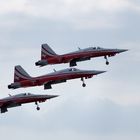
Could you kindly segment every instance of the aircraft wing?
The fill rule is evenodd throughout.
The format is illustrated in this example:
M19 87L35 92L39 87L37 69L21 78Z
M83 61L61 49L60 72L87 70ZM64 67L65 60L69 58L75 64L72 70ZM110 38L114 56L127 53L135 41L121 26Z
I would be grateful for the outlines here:
M51 89L52 87L51 86L52 84L56 84L63 83L67 81L68 80L64 79L62 80L58 80L50 81L46 83L44 83L44 89Z
M21 104L19 104L13 101L0 101L0 108L8 108L17 106L21 106Z
M4 101L0 101L0 109L4 104L5 102Z
M9 105L10 106L11 103L8 101L0 101L0 105L1 113L4 113L8 111L7 109Z
M80 57L82 58L77 57L79 58L74 58L70 60L70 66L76 66L77 65L76 62L86 61L91 59L91 57Z

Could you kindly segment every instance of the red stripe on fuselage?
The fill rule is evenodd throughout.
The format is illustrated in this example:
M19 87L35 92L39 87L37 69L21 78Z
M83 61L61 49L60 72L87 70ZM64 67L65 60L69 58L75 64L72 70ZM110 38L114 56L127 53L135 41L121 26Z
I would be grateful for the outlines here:
M43 102L48 99L40 97L39 97L14 97L10 99L3 99L3 101L0 101L3 103L0 103L1 106L9 102L10 104L10 102L13 103L22 104L26 103L37 102L38 101L39 102ZM11 104L7 105L10 106L10 105Z
M81 58L84 57L82 58L86 57L84 58L91 57L97 57L109 55L114 54L114 52L110 51L103 50L101 51L86 51L88 52L84 51L86 52L82 51L84 52L79 52L70 54L66 54L61 57L64 57L64 60L66 60L66 62L69 62L70 59L70 62L72 58L72 60L75 59Z
M70 61L75 59L86 58L91 57L89 58L95 57L99 57L108 55L112 55L116 54L116 52L109 50L111 51L104 50L100 50L102 51L87 51L72 53L62 55L56 56L58 57L53 57L47 58L48 63L51 64L66 63L70 62ZM60 59L61 57L62 59ZM61 60L61 62L59 61Z
M51 75L42 76L33 78L29 80L25 80L20 82L22 88L23 87L38 86L44 85L46 83L54 81L63 80L67 80L79 78L86 77L93 75L94 74L87 74L83 72L84 73L79 72L81 73L69 73L71 74L67 73Z

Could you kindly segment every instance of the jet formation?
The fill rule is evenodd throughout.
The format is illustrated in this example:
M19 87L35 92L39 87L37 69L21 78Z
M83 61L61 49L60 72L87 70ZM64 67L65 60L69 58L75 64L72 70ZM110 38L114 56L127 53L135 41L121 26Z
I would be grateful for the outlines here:
M85 79L87 79L91 78L96 75L103 73L107 71L93 70L82 70L75 68L70 68L76 66L77 66L77 62L79 62L89 60L92 58L99 57L104 57L106 61L106 65L110 64L109 63L108 58L116 55L117 54L127 51L126 49L107 49L99 47L93 47L82 49L79 48L79 50L61 55L56 54L51 47L47 44L42 44L41 47L41 60L40 60L34 63L36 64L34 65L42 67L48 65L52 65L65 63L69 63L69 68L57 71L52 72L45 75L34 77L30 76L20 65L15 66L14 71L14 78L13 83L9 84L8 87L10 89L26 88L31 87L40 86L44 86L44 90L49 89L51 89L53 84L57 84L67 82L68 80L77 79L81 79L82 82L82 86L85 87L86 85L85 83ZM23 93L16 95L7 97L3 99L0 99L0 105L1 113L4 113L8 111L7 109L10 108L20 106L23 104L34 102L37 106L37 110L40 110L38 103L44 102L49 99L57 97L59 95L37 95L29 93Z

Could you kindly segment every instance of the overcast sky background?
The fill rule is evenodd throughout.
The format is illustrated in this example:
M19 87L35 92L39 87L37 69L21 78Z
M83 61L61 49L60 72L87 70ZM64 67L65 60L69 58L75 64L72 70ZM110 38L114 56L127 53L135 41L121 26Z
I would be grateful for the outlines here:
M24 92L30 92L36 94L48 94L59 95L61 96L44 103L40 104L41 109L38 113L34 104L23 105L22 107L10 109L8 113L0 115L0 138L7 140L11 139L18 140L26 140L24 139L36 140L40 139L61 140L107 140L125 140L140 139L140 85L140 45L140 0L134 0L75 0L8 0L4 1L0 0L0 48L0 60L1 64L0 77L0 83L1 91L0 98L6 97L9 94L15 95ZM107 72L94 77L94 78L86 80L87 87L83 89L80 79L72 80L62 84L53 85L53 89L44 91L43 87L38 87L13 90L8 90L7 85L13 82L13 78L14 66L19 64L24 67L27 72L32 76L38 76L52 72L54 67L57 70L67 68L69 64L50 66L39 68L34 66L35 62L40 59L40 47L42 43L48 43L54 49L56 53L61 54L77 50L78 47L83 48L94 46L99 46L109 48L129 49L129 51L118 55L109 59L110 65L106 67L104 58L99 58L84 62L78 63L78 68L82 69L99 70L107 70Z

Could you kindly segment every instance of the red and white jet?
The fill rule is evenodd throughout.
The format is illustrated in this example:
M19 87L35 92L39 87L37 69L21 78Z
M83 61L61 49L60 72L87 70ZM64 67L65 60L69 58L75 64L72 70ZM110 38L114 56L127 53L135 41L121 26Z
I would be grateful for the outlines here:
M66 63L70 63L70 67L78 65L75 63L77 62L89 60L92 58L97 57L103 57L107 60L106 61L107 66L109 63L107 57L115 56L116 54L121 53L127 51L126 49L108 49L97 47L93 47L82 49L78 48L80 49L77 51L66 54L60 55L56 54L50 47L48 44L42 44L41 53L41 60L40 60L34 64L37 66L43 66L47 65Z
M44 85L44 89L50 89L52 88L51 85L54 84L62 83L67 81L67 80L79 78L83 81L83 85L81 86L85 87L87 85L84 82L84 78L86 79L91 78L95 75L96 75L106 72L104 71L94 71L96 70L91 71L85 70L81 70L74 68L70 68L58 71L55 71L46 75L41 76L37 77L32 77L20 66L15 66L14 81L14 83L12 83L9 85L8 86L9 89L14 89L24 87L24 88L28 87L39 86Z
M0 100L0 105L1 113L4 113L8 111L7 109L10 108L21 106L23 104L34 102L35 102L35 103L37 106L37 110L40 110L40 106L39 108L38 103L44 102L49 99L54 98L59 96L57 95L36 95L29 93L23 93L21 94L20 94L12 96L11 95L8 97L1 99Z

